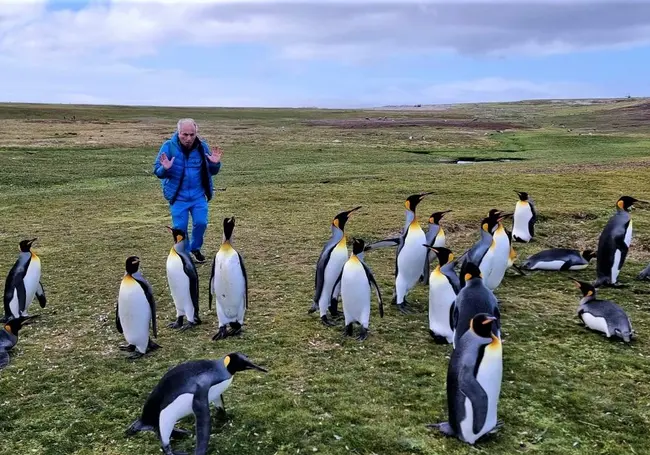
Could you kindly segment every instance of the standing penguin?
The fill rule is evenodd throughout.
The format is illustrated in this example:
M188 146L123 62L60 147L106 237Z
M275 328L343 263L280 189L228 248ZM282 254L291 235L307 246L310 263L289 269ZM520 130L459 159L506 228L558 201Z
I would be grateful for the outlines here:
M460 264L459 281L460 279L461 288L465 286L465 277L467 274L467 267L469 263L478 265L481 271L485 273L490 270L492 253L490 250L493 244L493 234L497 225L497 217L489 215L481 221L480 238L472 247L463 254L459 260Z
M169 324L168 327L183 331L193 327L201 323L199 315L199 280L196 266L187 253L187 243L186 234L184 230L167 226L173 236L174 244L169 253L166 265L168 282L173 300L176 308L177 318L175 322ZM183 318L187 317L187 324L183 326Z
M594 283L594 287L607 286L618 286L618 276L626 260L627 255L632 238L632 221L629 212L634 203L642 201L629 196L622 196L617 202L617 211L608 221L604 227L599 238L596 267L597 271L597 278Z
M494 216L496 217L497 226L493 234L492 244L485 256L489 255L490 265L488 269L484 271L484 281L487 287L493 291L500 285L510 264L512 249L511 240L502 222L503 219L513 214L504 214L500 212L496 212Z
M126 436L131 436L141 431L151 431L157 433L164 455L179 454L171 449L170 439L189 435L184 431L173 428L177 421L193 413L195 417L196 439L195 455L206 455L210 436L210 402L223 409L223 393L232 383L235 373L250 369L255 369L264 372L268 371L256 365L241 353L231 353L218 360L195 360L182 363L171 369L162 377L145 402L140 418L133 422L126 430Z
M339 213L335 216L331 224L331 235L328 241L324 246L317 261L315 279L315 292L311 308L308 311L308 315L320 309L320 317L323 324L327 326L336 325L327 319L327 314L328 307L332 316L338 315L337 303L338 295L340 290L335 287L335 283L345 263L348 259L349 253L347 246L347 240L344 229L350 215L361 208L361 205L350 210Z
M533 239L535 230L535 224L537 220L537 214L534 201L529 197L528 193L524 192L515 191L519 196L519 200L516 204L514 215L512 237L516 242L527 243Z
M475 264L471 262L466 265L464 280L465 279L466 285L461 289L456 298L453 319L455 333L453 344L455 349L460 339L469 328L470 321L477 313L484 313L496 317L495 326L495 335L500 338L500 313L497 300L493 292L484 284L480 268Z
M480 438L487 434L496 432L504 423L496 418L503 373L502 345L499 338L494 335L493 326L496 322L496 318L490 314L478 313L470 319L468 329L459 340L450 358L447 374L447 395L448 421L426 426L436 428L446 436L453 437L472 445Z
M151 325L154 337L157 337L156 303L153 294L153 290L151 286L139 270L140 259L136 256L131 256L126 259L125 273L121 282L116 309L116 327L118 332L124 335L127 345L118 347L120 350L132 352L129 358L136 359L151 351L158 349L159 345L152 341L149 335L149 326Z
M455 306L455 302L457 295L460 290L460 282L454 270L454 255L449 249L442 247L436 248L426 245L432 252L437 255L439 263L431 273L428 281L429 285L429 333L437 344L452 343L454 336L453 317Z
M16 318L10 317L8 321L6 321L4 326L0 332L0 370L6 367L10 361L9 351L14 348L18 341L18 336L19 332L23 326L28 324L25 318L21 317Z
M589 264L590 260L596 257L596 252L590 249L585 249L582 253L578 250L565 248L553 248L544 250L529 256L522 266L523 269L528 270L560 271L573 270L584 270Z
M442 217L447 213L451 212L453 210L447 210L445 211L435 212L429 217L428 224L428 229L426 233L426 245L434 247L446 247L446 236L444 230L440 224ZM421 278L422 283L426 285L429 283L430 269L430 264L436 255L433 251L429 251L427 255L427 259L425 260L423 274Z
M41 261L39 257L32 249L32 245L37 239L33 239L20 241L19 246L20 251L19 256L6 277L3 302L4 304L4 314L3 321L9 320L10 317L17 318L22 317L28 317L28 310L35 296L43 309L46 305L47 301L41 281Z
M423 273L423 267L429 251L425 245L426 240L426 236L417 218L416 211L417 206L425 197L433 192L426 192L409 196L405 201L405 221L404 228L400 237L395 260L395 302L399 311L405 314L411 313L406 298L407 293L413 288Z
M211 338L215 340L222 339L239 333L244 322L245 311L248 307L248 279L242 256L233 247L231 241L235 225L235 217L223 219L223 234L221 246L213 260L209 288L209 306L211 310L213 294L216 301L216 309L219 327L218 332ZM228 324L232 330L227 331Z
M368 335L371 297L371 287L375 289L378 301L380 318L384 317L384 311L381 293L372 272L363 260L363 255L365 243L362 239L353 239L353 249L352 254L345 264L337 281L340 287L345 324L344 335L352 336L354 322L361 325L360 333L357 340L362 341L366 339Z
M634 333L629 317L622 308L611 300L601 300L597 298L595 287L591 284L570 278L582 292L583 296L577 311L578 318L590 329L604 333L607 338L614 336L621 338L624 342L629 343Z

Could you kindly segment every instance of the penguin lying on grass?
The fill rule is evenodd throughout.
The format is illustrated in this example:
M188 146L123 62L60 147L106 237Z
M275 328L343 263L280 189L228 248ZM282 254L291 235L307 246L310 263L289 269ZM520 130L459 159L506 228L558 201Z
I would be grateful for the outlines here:
M631 340L634 332L629 318L625 311L618 305L612 301L598 299L596 295L596 288L591 284L570 278L582 292L583 296L577 311L578 318L589 328L595 331L604 333L607 338L618 337L628 344Z
M588 267L590 260L596 257L597 253L590 249L585 249L582 253L576 249L560 248L553 248L544 250L529 256L521 267L526 270L562 271L573 270L582 270Z
M196 441L195 455L206 455L210 434L210 402L225 411L222 394L232 383L235 373L251 369L267 372L267 370L254 364L244 354L233 352L218 360L195 360L182 363L171 369L164 375L146 400L140 417L129 426L125 432L126 436L131 436L141 431L157 432L164 455L182 455L173 451L170 444L170 439L188 436L188 432L174 428L177 421L191 414L195 415Z
M496 432L504 423L497 419L497 409L501 389L503 366L501 341L493 334L496 317L484 313L478 313L470 320L468 329L459 340L450 358L447 374L447 392L448 422L426 425L430 428L436 428L443 434L473 445L479 439L487 434Z

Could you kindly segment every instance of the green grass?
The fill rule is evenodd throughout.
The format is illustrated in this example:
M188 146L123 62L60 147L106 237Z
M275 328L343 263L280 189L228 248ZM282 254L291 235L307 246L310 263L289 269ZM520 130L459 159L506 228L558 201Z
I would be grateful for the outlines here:
M149 392L169 368L188 359L217 358L239 350L270 371L239 373L225 397L229 420L214 419L209 454L369 454L418 455L479 453L602 454L645 453L650 419L650 319L647 300L650 284L633 280L650 259L650 213L641 209L633 211L635 233L632 249L621 278L630 288L600 291L626 308L639 337L631 346L609 341L578 326L575 314L580 295L565 274L509 274L495 293L503 301L504 377L498 413L506 426L494 437L473 448L426 430L425 424L447 419L445 381L451 347L434 345L427 332L427 288L419 285L410 294L420 313L405 318L388 305L382 320L373 299L370 337L362 344L320 324L316 315L306 315L312 297L315 264L334 214L361 204L363 208L347 223L347 234L371 241L398 232L403 222L405 196L422 191L435 191L417 207L422 224L433 211L453 209L443 220L450 249L459 254L478 237L478 221L493 207L513 211L518 189L528 191L536 201L541 218L535 243L516 246L520 262L528 255L548 246L592 247L622 193L650 200L650 129L586 134L553 125L613 109L602 107L514 103L509 105L463 106L440 112L352 112L319 110L171 109L64 106L0 106L0 118L12 120L0 124L0 205L0 270L8 271L16 258L19 239L38 236L35 248L42 259L48 306L41 310L35 302L31 312L42 316L23 330L8 367L0 373L0 432L3 436L2 453L91 454L159 453L159 443L151 432L126 439L122 432L138 415ZM250 305L242 337L212 343L217 315L206 308L210 263L199 265L203 325L182 334L165 327L175 314L166 281L165 263L172 239L165 227L171 220L151 165L162 140L180 116L195 116L211 143L219 142L225 150L223 168L214 185L228 188L212 200L204 252L210 259L219 247L223 217L236 216L234 245L244 258L250 277ZM139 254L143 272L153 286L158 304L159 350L133 363L116 348L125 341L114 327L114 309L127 255ZM380 115L505 120L527 119L533 128L499 133L483 129L421 127L349 129L306 126L304 119L359 117ZM378 250L365 256L388 302L392 292L393 250ZM525 159L507 163L446 164L446 160L469 156ZM592 281L596 265L571 275ZM194 440L177 441L175 449L193 452ZM180 426L194 430L191 416Z

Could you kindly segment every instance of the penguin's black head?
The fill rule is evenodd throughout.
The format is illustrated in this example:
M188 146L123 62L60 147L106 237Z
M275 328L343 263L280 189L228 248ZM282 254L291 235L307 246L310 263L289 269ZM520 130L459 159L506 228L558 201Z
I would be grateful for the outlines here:
M495 232L496 228L498 225L498 219L494 217L487 217L482 220L481 225L482 230L483 230L491 234Z
M138 271L139 267L140 260L139 257L135 256L131 256L126 259L126 261L125 268L127 273L132 275Z
M492 332L493 324L497 319L497 318L486 313L479 313L474 316L470 321L470 330L472 330L479 336L485 338L492 338Z
M167 229L172 233L174 241L174 243L179 243L186 239L186 233L184 230L177 228L173 228L167 225Z
M4 329L8 332L16 336L18 336L19 331L22 329L23 325L27 324L24 317L16 318L12 317L7 321L5 322Z
M590 249L585 249L582 254L582 256L585 260L589 261L592 259L597 257L597 251L594 251Z
M447 213L451 212L453 210L447 210L445 211L435 212L430 216L428 220L429 224L439 224L443 216Z
M264 372L268 372L267 370L254 364L249 360L247 356L238 352L234 352L225 356L223 360L224 364L229 372L233 375L238 372L250 369L255 369Z
M411 195L405 200L405 205L406 209L415 212L417 205L423 200L425 196L432 194L434 192L426 192L422 193Z
M464 278L466 283L467 282L471 280L471 279L478 278L482 279L482 274L480 269L477 265L472 262L468 262L465 268L465 274Z
M633 197L629 196L622 196L617 202L617 206L619 209L629 211L632 206L637 202L642 202L637 199Z
M596 290L594 286L590 283L585 282L572 278L568 278L573 281L575 281L574 282L576 286L582 293L583 297L595 297L596 295Z
M361 209L361 206L359 206L347 211L341 212L335 216L332 222L332 225L340 229L340 230L344 230L346 222L348 221L350 215L357 210Z
M453 253L448 249L444 247L433 247L426 244L422 244L425 246L435 253L436 253L440 266L442 266L452 261L454 257Z
M520 200L523 201L527 201L529 197L528 193L526 192L520 192L515 190L515 191L518 195Z
M33 244L37 239L38 238L35 238L31 239L27 239L20 241L19 245L21 253L22 252L29 252Z
M234 230L235 224L235 218L233 217L226 217L223 221L223 229L224 241L229 241L231 238Z
M358 255L364 252L365 247L365 243L363 239L358 238L354 238L352 239L353 249L353 253L354 255Z

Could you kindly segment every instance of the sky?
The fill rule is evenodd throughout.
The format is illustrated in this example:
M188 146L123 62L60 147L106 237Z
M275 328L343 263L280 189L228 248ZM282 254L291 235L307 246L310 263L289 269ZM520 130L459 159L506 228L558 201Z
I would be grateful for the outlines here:
M425 0L421 1L351 0L270 1L266 0L62 0L0 0L0 102L27 102L187 106L296 107L350 108L392 105L435 104L533 99L650 96L650 0L503 0Z

